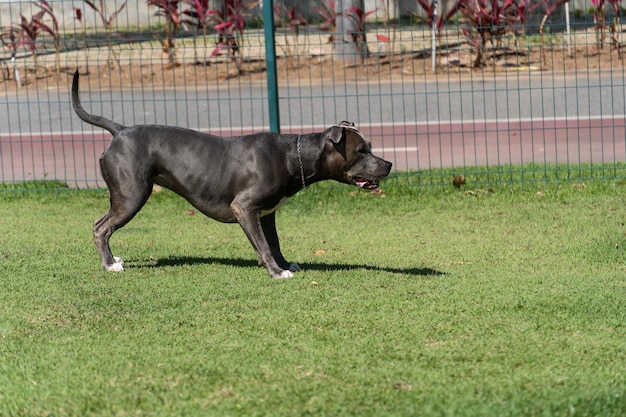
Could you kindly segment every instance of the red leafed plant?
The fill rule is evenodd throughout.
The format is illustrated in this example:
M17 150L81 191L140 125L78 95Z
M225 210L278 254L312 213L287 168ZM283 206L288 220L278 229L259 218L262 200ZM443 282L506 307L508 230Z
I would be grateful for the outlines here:
M197 55L196 33L199 29L203 35L204 45L206 48L206 43L207 29L211 20L211 17L209 5L209 0L181 0L185 4L189 6L182 11L183 18L182 23L185 28L190 28L194 34L193 38L195 61L199 62Z
M624 32L621 17L621 11L622 9L621 4L622 0L607 0L613 8L614 13L614 17L613 21L608 25L611 33L611 39L620 59L622 59L622 54L621 49L625 47L624 40Z
M86 70L85 73L89 75L89 69L88 54L87 49L88 47L86 39L86 32L85 27L83 21L83 13L81 8L75 7L74 10L74 17L77 21L81 28L82 34L82 40L84 45L85 63Z
M348 11L348 16L354 21L357 32L351 34L355 42L361 41L366 43L365 32L365 26L367 17L372 14L376 12L376 9L365 12L361 7L352 6Z
M350 20L352 24L347 26L347 34L349 38L348 42L352 41L361 58L364 59L369 53L367 45L366 33L365 30L366 20L368 16L376 12L377 9L365 12L361 7L353 6L346 11L344 11L343 16ZM344 37L344 42L348 41Z
M355 49L360 52L361 58L368 54L365 30L366 17L376 12L377 9L365 12L361 7L353 6L341 12L337 11L337 0L325 0L319 8L315 7L312 9L317 12L322 19L320 26L320 30L330 30L331 32L328 42L335 44L338 42L335 38L338 19L345 18L351 20L346 34L347 38L341 39L339 43L345 42L347 43L351 42L355 44Z
M120 63L116 53L113 48L112 41L112 25L115 20L120 12L122 11L126 4L126 0L116 11L106 16L105 6L103 0L99 0L99 5L96 5L93 0L84 0L98 15L105 29L107 40L107 46L109 50L109 64L111 65L114 63L110 60L113 58L119 67Z
M1 31L0 36L3 45L7 46L11 51L11 56L13 63L15 76L18 86L22 86L22 81L16 63L16 53L19 48L24 47L32 53L34 58L35 76L37 76L37 72L39 67L37 63L37 42L40 35L45 31L53 36L57 55L57 73L59 70L59 53L60 55L59 29L58 22L53 12L51 4L45 1L33 3L42 10L32 15L29 19L23 15L20 16L20 24L16 26L11 26ZM52 25L47 24L44 19L48 14L52 19Z
M509 32L515 33L525 19L527 11L526 1L512 0L467 0L460 3L458 8L464 19L467 27L461 29L461 31L468 41L469 45L477 51L477 57L474 63L474 67L480 67L483 63L486 45L488 41L493 45Z
M200 29L203 31L203 35L206 36L206 30L210 22L211 16L211 10L209 7L209 0L182 0L183 3L189 6L182 11L182 15L185 16L182 21L183 25Z
M4 47L7 47L11 52L11 58L16 83L20 88L22 85L19 70L17 66L16 55L18 49L24 45L22 28L17 26L11 26L4 28L0 31L0 41ZM3 75L5 79L10 78L10 71L7 65L6 68L5 66L6 71Z
M216 47L212 52L212 56L216 56L225 50L233 57L238 54L241 58L241 53L240 49L243 42L243 31L246 25L244 20L247 16L246 11L254 6L258 2L255 0L227 0L223 11L215 9L209 11L209 14L215 23L213 27L218 35L218 41Z
M53 37L54 45L56 53L56 71L60 73L60 42L59 25L58 20L53 11L51 3L45 0L41 0L40 2L34 4L42 10L33 16L33 21L36 26ZM52 21L52 25L46 24L45 19L46 15L50 17Z
M36 56L36 42L41 32L39 26L36 22L41 18L37 15L42 15L44 14L43 10L35 15L29 20L23 15L21 15L20 30L21 44L28 49Z
M286 6L282 6L275 5L274 10L275 14L279 17L282 26L288 27L294 34L298 35L301 26L303 27L307 25L307 22L300 13L296 13L295 6L292 6L289 10Z
M312 9L319 14L322 19L322 21L320 25L320 29L325 31L328 30L334 34L336 25L336 21L340 13L336 13L336 0L327 0L321 4L321 7L315 7ZM329 42L332 42L332 34L331 38Z
M416 19L422 21L426 26L432 27L435 16L435 6L441 3L436 0L416 0L419 6L425 14L421 15L414 13L412 14ZM437 35L439 38L441 35L441 30L446 23L459 12L460 5L467 0L456 0L455 2L448 10L445 14L437 13L438 17L436 21Z
M38 66L37 61L37 40L41 32L41 28L38 23L43 17L45 13L43 10L33 15L30 20L21 14L21 21L19 26L20 30L19 40L19 46L23 46L29 50L33 54L35 70L35 76L37 77Z
M179 5L182 0L146 0L148 5L157 7L158 9L155 15L164 17L166 21L165 32L166 30L166 38L161 41L163 53L168 59L171 66L175 66L175 46L173 37L174 32L181 26L181 15L179 11Z
M295 6L292 6L289 10L286 6L282 6L274 6L274 12L279 18L281 26L289 28L289 31L294 34L296 46L295 55L299 54L297 50L299 43L299 39L300 27L305 27L308 23L301 14L296 12ZM288 57L294 55L294 51L292 51L288 35L284 37L287 47L287 53Z
M434 23L436 31L436 37L433 41L433 54L436 54L432 59L436 59L436 55L437 45L440 41L442 28L448 21L458 13L462 3L468 0L456 0L455 2L448 10L445 14L440 14L437 8L439 3L437 0L416 0L419 7L423 10L423 14L419 14L413 13L413 15L416 19L422 21L427 26L432 28ZM435 61L433 61L433 70L435 70Z
M621 43L617 34L620 30L621 26L621 0L591 0L594 7L594 22L598 43L600 48L603 48L605 40L605 31L608 29L611 33L612 40L616 43L618 53L621 59ZM606 3L610 4L613 10L615 17L613 22L607 24L605 8Z
M356 21L359 29L363 31L365 30L365 23L368 16L376 12L377 9L371 10L366 12L361 8L356 6L352 6L354 7L349 8L348 12L353 14L352 18L357 20Z

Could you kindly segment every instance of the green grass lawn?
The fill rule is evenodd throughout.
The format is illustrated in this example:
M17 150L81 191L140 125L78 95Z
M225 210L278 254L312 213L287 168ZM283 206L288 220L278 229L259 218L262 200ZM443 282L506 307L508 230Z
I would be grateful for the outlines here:
M166 192L155 195L140 214L112 238L113 253L126 260L124 273L103 272L91 238L91 223L109 207L105 191L0 193L0 416L622 416L626 414L626 188L620 184L564 183L559 186L510 191L504 187L492 193L470 188L425 190L397 179L384 183L384 197L347 187L319 186L300 193L277 214L284 255L304 269L289 280L274 280L257 264L254 253L239 226L220 224L190 211L189 203Z

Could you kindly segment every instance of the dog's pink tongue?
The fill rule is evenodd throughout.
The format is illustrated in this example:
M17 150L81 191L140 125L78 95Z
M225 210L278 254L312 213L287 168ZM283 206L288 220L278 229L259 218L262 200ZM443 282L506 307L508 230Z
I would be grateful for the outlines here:
M367 181L356 181L356 185L359 187L363 188L367 183Z

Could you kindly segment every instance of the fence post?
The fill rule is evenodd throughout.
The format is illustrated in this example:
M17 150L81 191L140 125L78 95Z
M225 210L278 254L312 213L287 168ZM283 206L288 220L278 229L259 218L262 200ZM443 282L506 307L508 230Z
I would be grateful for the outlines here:
M433 10L432 33L432 46L431 44L432 50L432 54L431 58L432 64L432 72L436 74L437 66L436 68L437 60L437 27L438 5L438 0L434 0L432 4L433 4Z
M280 134L280 125L279 102L277 77L276 62L275 39L273 0L263 0L262 6L263 10L264 33L265 41L266 67L268 90L268 99L269 111L270 131Z

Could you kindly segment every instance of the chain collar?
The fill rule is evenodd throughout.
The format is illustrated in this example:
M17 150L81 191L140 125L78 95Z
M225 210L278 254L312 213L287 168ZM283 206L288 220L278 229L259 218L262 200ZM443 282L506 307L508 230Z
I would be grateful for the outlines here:
M297 153L302 183L303 189L307 188L305 180L304 170L301 153L301 136L303 135L299 134L297 140Z

